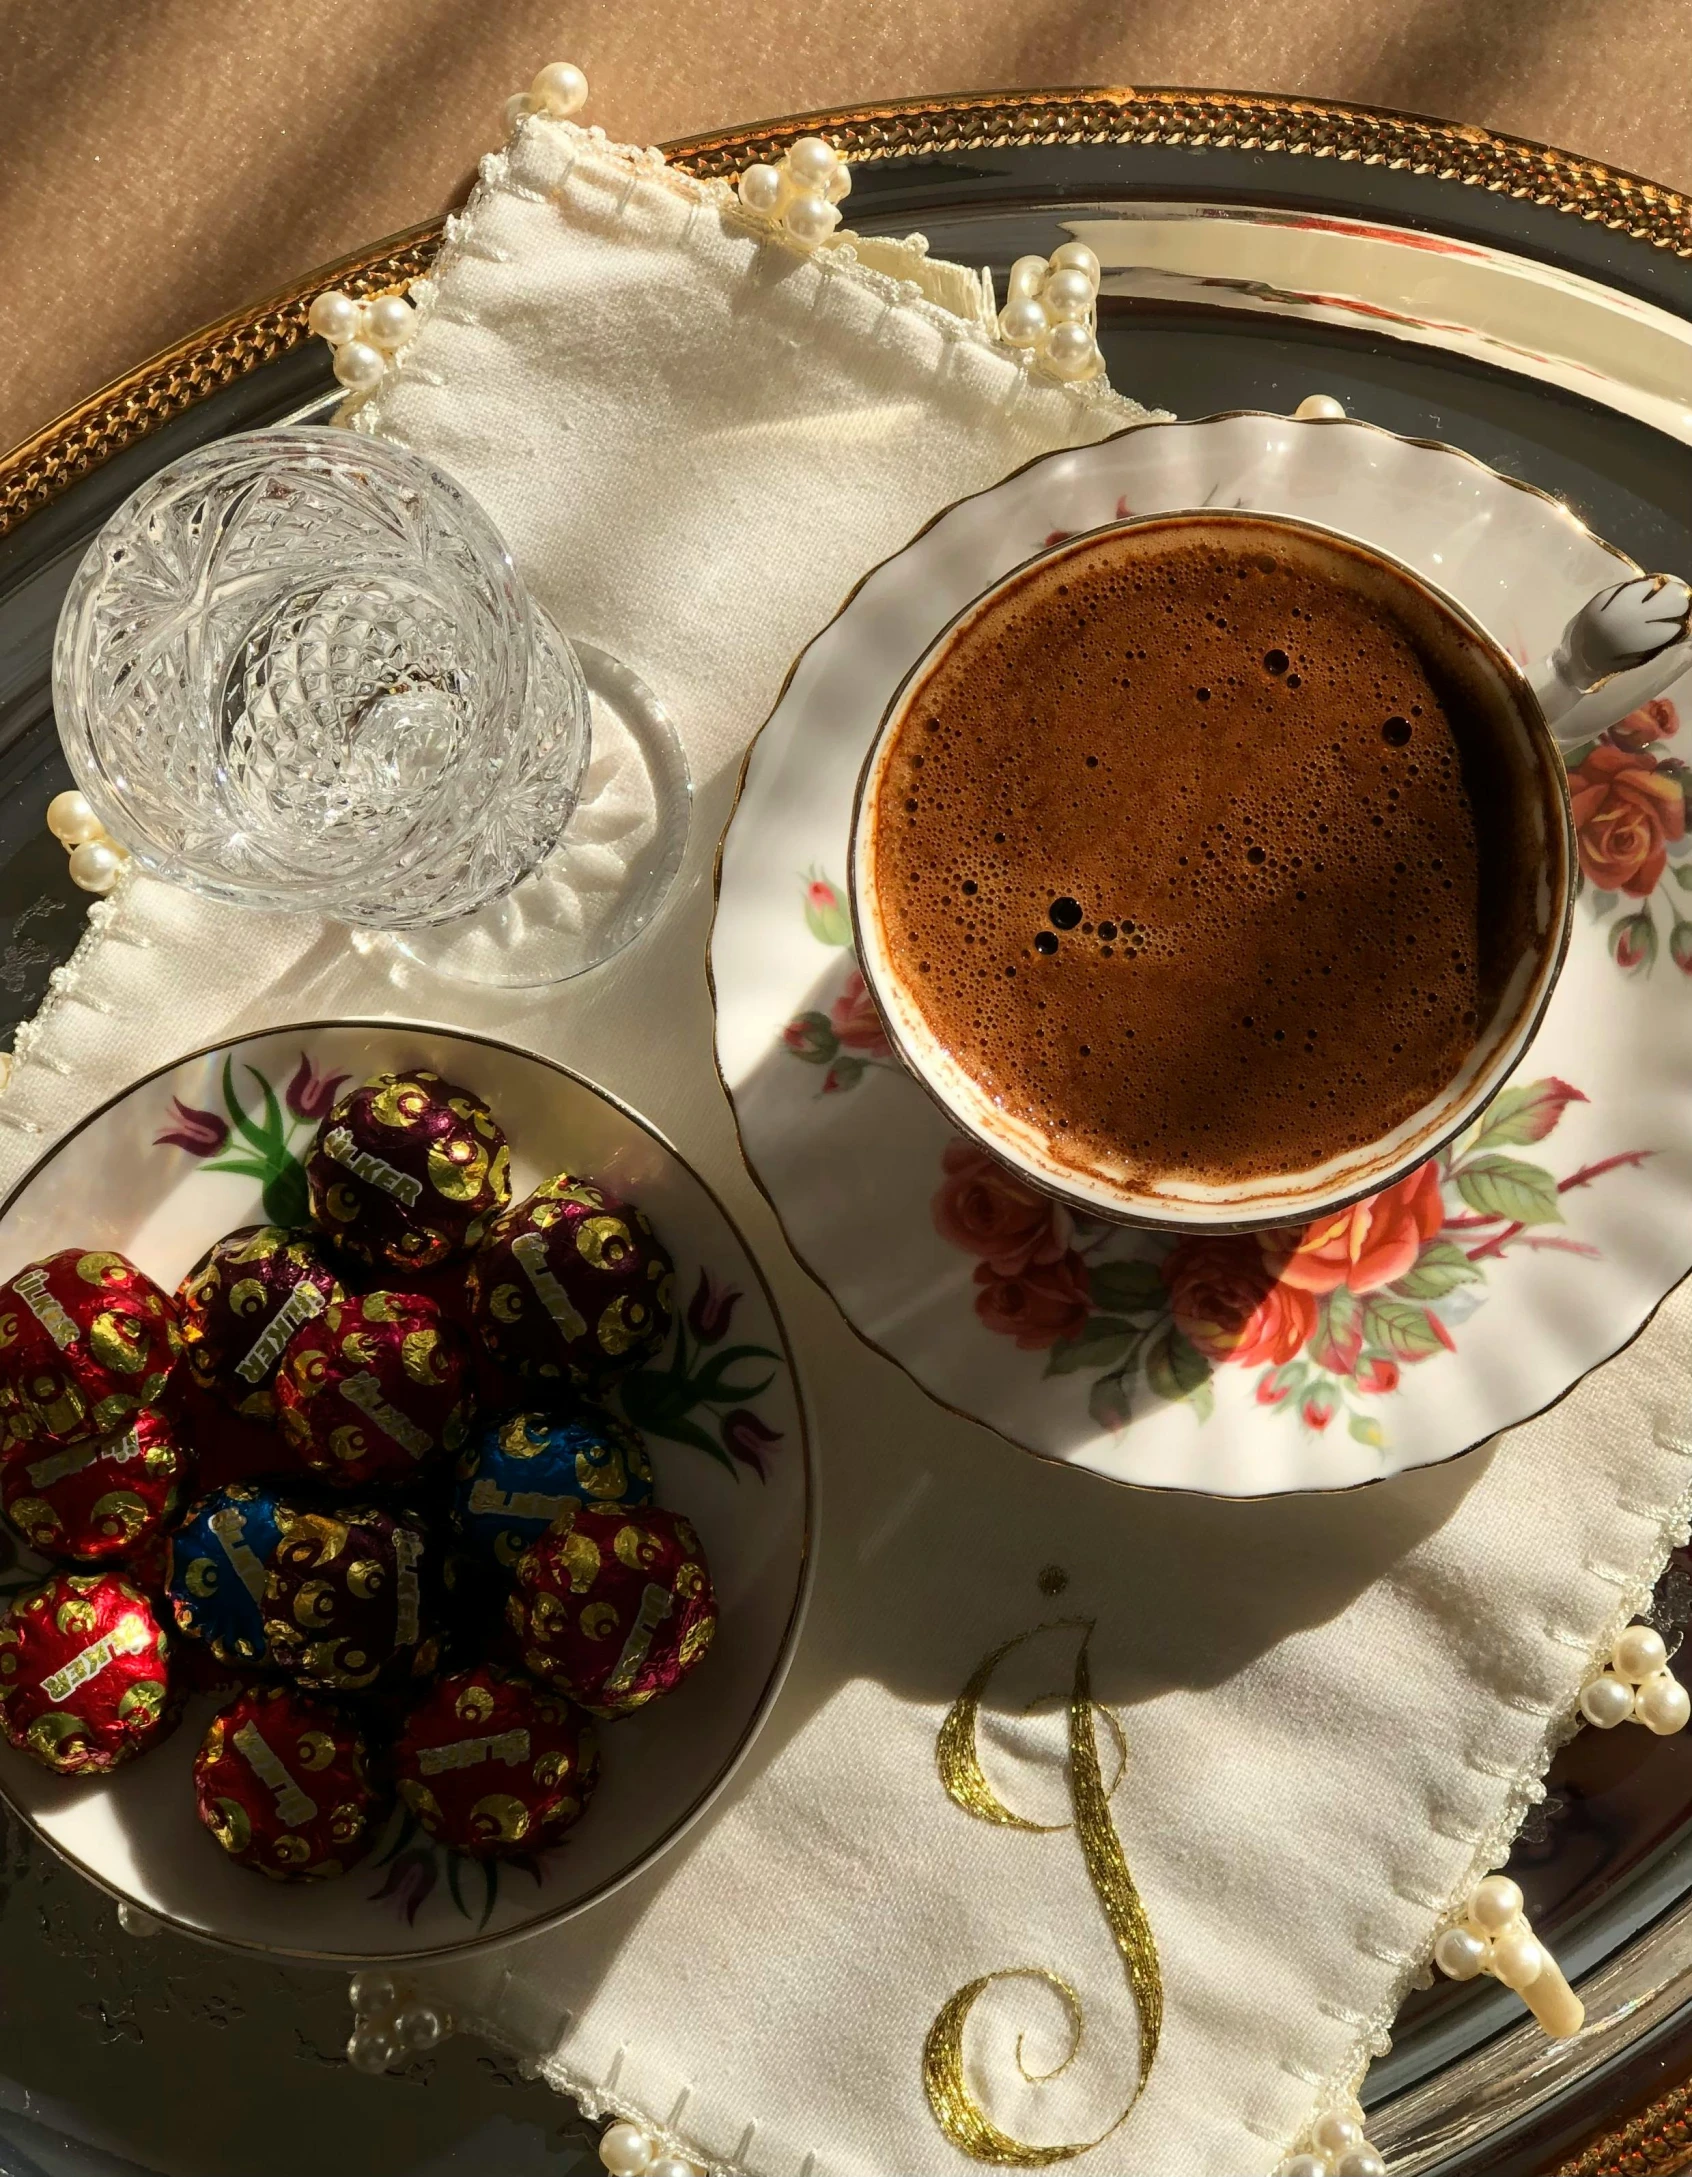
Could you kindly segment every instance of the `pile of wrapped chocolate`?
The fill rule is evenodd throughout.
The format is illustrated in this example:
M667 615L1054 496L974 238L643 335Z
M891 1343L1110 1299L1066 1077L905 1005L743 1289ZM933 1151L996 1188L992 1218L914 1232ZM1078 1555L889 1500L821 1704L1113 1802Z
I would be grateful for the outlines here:
M562 1172L512 1204L507 1139L483 1099L424 1070L378 1076L344 1096L324 1118L306 1161L311 1227L246 1226L211 1245L172 1297L119 1253L66 1247L0 1285L0 1506L31 1548L66 1567L15 1598L0 1631L0 1723L10 1744L64 1775L100 1774L152 1748L173 1728L189 1691L224 1692L193 1764L198 1819L235 1861L281 1879L337 1875L370 1848L396 1793L430 1837L468 1855L528 1854L553 1844L582 1816L599 1775L594 1720L621 1717L674 1687L705 1656L716 1624L711 1578L690 1522L656 1504L645 1444L605 1403L622 1371L653 1358L671 1328L672 1267L642 1211L587 1179Z

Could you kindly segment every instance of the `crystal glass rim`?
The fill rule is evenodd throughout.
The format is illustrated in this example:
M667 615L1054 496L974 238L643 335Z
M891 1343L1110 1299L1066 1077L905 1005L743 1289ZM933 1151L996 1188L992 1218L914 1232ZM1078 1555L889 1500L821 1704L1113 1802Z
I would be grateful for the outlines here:
M469 553L484 586L489 638L501 679L488 698L501 718L521 720L536 636L529 599L504 541L481 506L440 467L405 448L333 425L295 425L233 434L193 450L152 475L111 515L85 549L61 607L53 648L52 689L60 739L73 774L101 820L142 867L207 896L240 905L264 904L295 911L344 914L348 887L345 876L289 877L285 898L268 897L264 878L250 879L185 856L152 836L148 818L112 776L100 746L94 690L85 684L86 646L110 547L123 541L152 509L179 495L202 474L224 484L246 464L257 474L275 466L308 478L317 467L334 482L371 470L393 487L429 495L451 507L458 540ZM431 834L426 850L434 858L473 837L486 812L489 796L457 793L441 798L453 822ZM560 832L573 806L573 794L563 798ZM413 869L424 853L421 846L403 864ZM406 917L412 925L434 919L425 913ZM578 684L576 691L585 722L587 701ZM449 902L446 919L463 911Z

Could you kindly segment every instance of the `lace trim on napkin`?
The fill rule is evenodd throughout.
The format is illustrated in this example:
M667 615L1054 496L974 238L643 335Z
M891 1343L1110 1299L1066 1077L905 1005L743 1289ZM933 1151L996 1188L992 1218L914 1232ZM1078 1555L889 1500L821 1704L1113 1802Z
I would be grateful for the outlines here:
M12 1051L13 1069L0 1096L0 1126L31 1138L56 1136L59 1128L51 1114L46 1122L29 1114L17 1092L23 1081L43 1074L62 1078L74 1072L70 1063L50 1055L44 1047L68 1004L79 1004L98 1015L110 1015L119 1010L84 989L85 974L109 938L147 949L152 940L125 932L120 921L137 875L132 864L125 862L112 892L90 904L85 927L70 958L49 974L47 991L34 1015L16 1026Z
M1313 2115L1345 2106L1360 2089L1372 2060L1390 2049L1392 2025L1411 1990L1431 1984L1432 1946L1442 1928L1460 1918L1464 1903L1480 1879L1504 1866L1528 1810L1545 1799L1545 1776L1558 1751L1580 1730L1579 1685L1607 1658L1622 1631L1646 1611L1671 1551L1692 1539L1692 1482L1690 1478L1667 1515L1649 1514L1658 1532L1647 1556L1632 1574L1591 1562L1585 1569L1618 1591L1620 1598L1595 1641L1571 1630L1547 1625L1540 1637L1582 1659L1577 1686L1562 1707L1548 1707L1521 1693L1499 1692L1500 1705L1544 1717L1544 1727L1531 1758L1510 1768L1493 1769L1472 1752L1465 1759L1476 1773L1508 1784L1506 1799L1495 1819L1473 1840L1473 1854L1463 1873L1442 1898L1400 1877L1396 1893L1419 1910L1435 1915L1425 1941L1410 1951L1375 1948L1360 1940L1364 1953L1398 1968L1387 1996L1372 2015L1343 2017L1358 2030L1348 2057L1325 2078L1294 2072L1316 2090ZM1692 1461L1692 1442L1655 1435L1657 1446ZM1287 2137L1253 2125L1281 2154L1291 2151L1303 2132ZM1453 1834L1439 1829L1431 1809L1427 1821L1433 1834Z
M944 338L982 348L1014 366L1019 387L1031 369L1030 351L1014 349L998 337L991 274L928 256L926 238L863 237L844 229L820 245L807 246L743 206L728 180L700 178L669 166L660 148L616 144L600 129L533 112L520 120L506 147L482 158L478 183L461 213L449 215L431 276L411 283L409 296L425 319L437 308L440 285L462 257L502 259L505 252L482 246L475 232L478 211L499 192L535 203L560 201L584 157L623 171L627 186L618 210L625 210L642 183L666 191L693 208L711 207L737 232L778 248L934 327ZM1104 374L1078 383L1040 378L1041 391L1062 395L1079 409L1101 405L1120 415L1123 423L1170 419L1168 411L1148 408L1115 391ZM336 420L365 431L379 428L368 409L404 373L427 385L441 382L415 359L415 341L397 351L378 385L347 396L336 412ZM569 154L541 188L522 178L521 157L526 137L547 131Z
M746 2122L731 2158L724 2159L678 2131L691 2095L685 2088L666 2121L657 2119L651 2111L619 2091L617 2083L626 2051L620 2050L605 2081L594 2083L556 2055L538 2057L523 2050L512 2038L509 2030L489 2013L460 2012L457 2030L475 2035L512 2063L522 2078L542 2080L556 2092L567 2095L590 2122L620 2120L635 2124L660 2142L659 2154L675 2153L698 2163L709 2177L753 2177L747 2162L760 2128L755 2120ZM806 2154L796 2168L793 2177L812 2177L818 2160L814 2152Z

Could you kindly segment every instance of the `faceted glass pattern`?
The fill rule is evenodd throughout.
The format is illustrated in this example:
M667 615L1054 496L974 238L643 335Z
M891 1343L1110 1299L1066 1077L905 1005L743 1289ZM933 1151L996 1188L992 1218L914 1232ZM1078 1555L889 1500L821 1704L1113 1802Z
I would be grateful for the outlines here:
M501 540L479 508L442 473L412 454L342 429L302 428L237 436L198 450L146 481L98 535L73 580L60 618L54 661L54 705L69 764L104 825L146 868L214 897L399 930L450 921L501 896L551 852L574 809L589 750L589 699L570 647L527 597Z

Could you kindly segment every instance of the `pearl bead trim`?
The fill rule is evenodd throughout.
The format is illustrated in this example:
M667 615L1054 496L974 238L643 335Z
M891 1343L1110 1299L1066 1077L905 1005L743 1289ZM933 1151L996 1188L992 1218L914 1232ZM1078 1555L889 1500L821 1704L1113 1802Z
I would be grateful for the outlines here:
M743 171L735 187L744 210L779 227L802 248L811 249L829 240L842 218L838 206L852 188L849 168L824 138L812 136L798 139L775 165L754 162Z
M48 831L66 848L71 879L80 889L102 897L111 893L128 859L128 852L107 831L82 793L69 789L55 796L47 807L46 820Z
M1096 340L1097 299L1101 275L1098 257L1084 244L1072 241L1062 245L1047 258L1031 255L1017 259L1010 270L1007 300L997 319L999 336L1005 344L1026 354L1035 368L1066 383L1078 383L1101 376L1105 367Z
M308 312L308 328L331 346L335 379L353 395L367 394L382 382L391 362L415 335L422 313L401 294L386 294L361 302L335 289L318 294Z
M1585 1721L1604 1731L1632 1720L1659 1736L1678 1734L1692 1718L1692 1698L1669 1667L1666 1645L1655 1629L1646 1624L1633 1624L1618 1636L1606 1665L1583 1686L1578 1706Z
M413 2056L433 2048L453 2033L455 2022L450 2012L419 1997L413 1983L374 1969L354 1976L348 1987L354 2014L354 2026L347 2045L347 2061L354 2069L375 2077L404 2065Z
M1443 1975L1465 1981L1486 1973L1518 1992L1550 2038L1571 2038L1584 2024L1584 2007L1544 1945L1537 1939L1525 1914L1521 1889L1507 1876L1495 1874L1484 1878L1471 1892L1463 1918L1440 1933L1434 1947L1434 1961Z
M1320 2117L1312 2127L1303 2146L1279 2163L1274 2177L1386 2177L1387 2163L1365 2136L1365 2119L1360 2106L1354 2099Z
M480 186L462 212L448 216L432 278L411 283L411 297L425 313L433 307L438 276L461 256L504 260L476 231L476 212L483 192L490 190L537 202L562 190L570 167L539 191L528 186L513 172L513 158L531 127L542 124L580 137L583 149L623 162L628 170L628 195L642 182L658 183L690 206L708 205L808 257L820 268L880 295L886 303L923 317L947 342L962 340L1005 352L997 330L989 275L926 257L926 238L861 237L833 226L820 242L801 241L787 221L747 209L736 186L723 179L703 180L668 166L661 148L614 144L598 126L579 129L568 107L532 88L506 101L505 124L513 143L482 161ZM1057 382L1078 403L1106 402L1124 423L1165 419L1168 411L1150 410L1113 392L1101 368L1095 377ZM850 189L850 174L831 146L822 145L835 165L819 195L825 209L831 209ZM800 160L798 193L819 196L815 176L823 161L809 149ZM344 403L337 416L358 428L370 428L374 417L361 413L369 396L361 392ZM800 147L796 143L770 171L781 174ZM800 216L801 233L814 214Z
M663 2138L641 2124L621 2118L608 2127L599 2141L598 2151L601 2164L614 2177L704 2177L704 2166L665 2142Z

